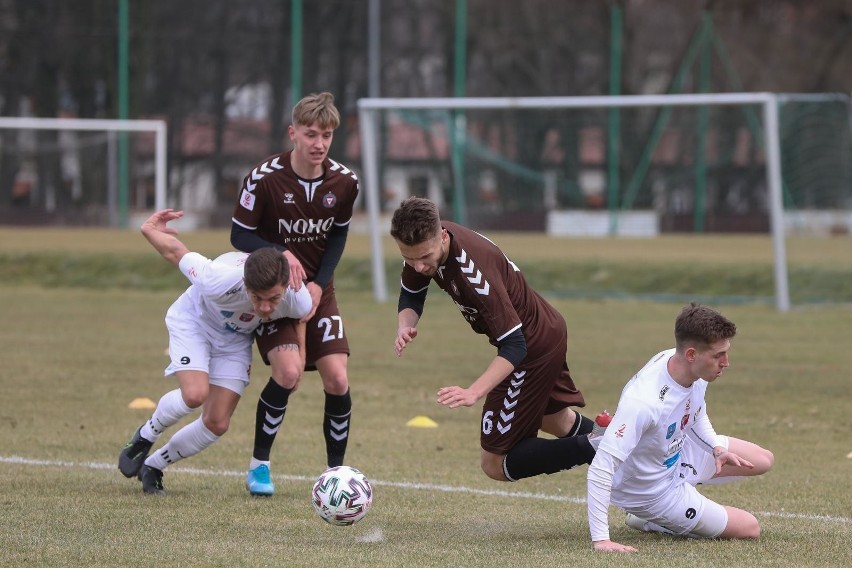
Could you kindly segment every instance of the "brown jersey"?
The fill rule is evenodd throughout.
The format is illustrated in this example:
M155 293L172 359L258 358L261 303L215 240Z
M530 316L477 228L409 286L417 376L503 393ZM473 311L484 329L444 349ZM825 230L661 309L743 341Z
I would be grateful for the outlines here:
M560 313L529 286L519 268L490 240L476 232L451 222L443 221L442 225L450 234L449 256L433 278L419 274L407 264L403 267L401 285L410 292L418 292L428 287L430 279L434 279L440 288L447 292L473 330L488 337L491 344L496 346L504 338L520 327L528 347L526 361L533 361L551 352L565 342L564 329L565 323Z
M359 191L359 184L354 172L342 164L328 158L323 161L324 174L320 179L304 180L295 173L290 164L290 151L272 156L257 165L244 179L240 197L232 218L233 222L246 229L256 232L258 236L271 243L286 246L302 264L310 281L317 275L326 246L328 233L334 225L345 226L351 221L354 203Z

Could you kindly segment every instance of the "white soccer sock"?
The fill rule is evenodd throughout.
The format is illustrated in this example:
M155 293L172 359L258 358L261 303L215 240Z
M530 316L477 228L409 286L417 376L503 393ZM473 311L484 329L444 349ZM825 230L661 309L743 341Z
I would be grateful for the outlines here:
M169 465L198 453L213 444L219 437L206 428L201 417L180 429L164 446L146 459L145 465L162 470Z
M257 458L252 457L250 461L249 470L251 470L255 469L261 465L265 465L270 468L270 461L266 461L255 459Z
M143 424L140 433L142 437L152 442L156 442L165 429L175 424L180 420L194 411L194 409L189 407L183 400L180 389L176 389L163 395L159 401L155 410L150 419Z

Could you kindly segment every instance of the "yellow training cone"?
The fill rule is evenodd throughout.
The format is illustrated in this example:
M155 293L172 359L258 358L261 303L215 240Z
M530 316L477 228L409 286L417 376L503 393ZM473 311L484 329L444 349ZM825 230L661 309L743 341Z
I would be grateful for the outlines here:
M426 428L434 428L438 427L438 424L427 416L416 416L407 422L406 425L411 427Z
M129 403L128 408L133 409L152 409L156 408L156 404L151 399L147 398L136 398Z

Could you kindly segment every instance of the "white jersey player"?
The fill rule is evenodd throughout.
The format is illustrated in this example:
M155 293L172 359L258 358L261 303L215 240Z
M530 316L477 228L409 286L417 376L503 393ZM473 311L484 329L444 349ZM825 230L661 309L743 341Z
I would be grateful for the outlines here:
M170 349L171 363L166 369L166 376L181 370L202 370L206 372L211 354L207 352L209 348L231 354L232 358L227 364L233 368L223 378L218 372L210 376L211 383L224 378L242 383L225 386L241 394L249 380L248 367L251 362L251 346L254 332L261 322L282 318L299 318L310 310L311 295L304 290L295 291L289 288L271 313L261 315L255 310L244 282L244 267L249 253L229 252L211 260L198 253L189 252L180 259L179 268L192 284L170 307L165 318L170 332ZM205 340L198 342L194 336L203 331ZM187 341L203 352L192 353ZM195 328L189 337L185 337L184 329ZM238 354L239 364L234 357Z
M142 226L143 235L166 260L179 267L192 284L169 308L166 317L169 339L170 362L165 374L177 377L179 388L166 393L160 400L151 418L138 428L119 455L119 470L127 477L139 476L144 493L164 494L162 480L164 467L202 451L227 431L231 417L249 380L254 332L262 322L280 318L302 318L313 308L310 294L304 286L297 292L287 286L290 266L275 248L258 249L252 253L227 253L214 260L189 251L176 237L176 230L166 224L182 216L182 212L168 209L154 213ZM179 430L165 445L152 455L148 453L163 431L203 405L204 409L200 418Z
M638 529L691 537L758 538L760 525L752 514L734 507L720 505L698 493L696 484L730 481L743 476L759 475L770 469L774 459L772 453L750 442L717 435L708 417L705 395L709 383L715 381L729 364L730 339L736 334L736 326L715 310L692 303L683 309L675 324L676 348L658 353L628 382L621 394L616 412L603 436L594 441L598 451L588 471L588 513L591 536L596 550L634 552L635 548L609 541L608 508L610 503L628 512L628 525Z

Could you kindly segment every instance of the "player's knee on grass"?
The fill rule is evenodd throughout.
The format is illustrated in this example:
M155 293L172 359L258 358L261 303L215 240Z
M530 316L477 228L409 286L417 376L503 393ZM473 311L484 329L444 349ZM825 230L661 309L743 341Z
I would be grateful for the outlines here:
M728 521L725 529L720 536L721 538L736 539L755 539L759 538L761 531L758 520L751 513L734 507L726 506L725 508L728 514Z

